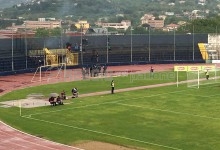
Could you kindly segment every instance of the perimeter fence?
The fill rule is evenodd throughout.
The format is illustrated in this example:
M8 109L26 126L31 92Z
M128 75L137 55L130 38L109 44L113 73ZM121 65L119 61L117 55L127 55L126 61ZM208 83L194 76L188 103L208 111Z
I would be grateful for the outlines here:
M77 54L77 62L74 67L89 66L94 64L117 65L125 64L166 63L175 63L179 62L183 63L196 62L206 62L212 60L212 59L219 60L219 36L216 32L211 34L205 33L200 33L178 34L174 32L171 34L151 34L139 35L135 34L125 35L92 35L70 36L51 37L43 38L17 38L0 39L0 72L14 71L36 69L38 66L45 65L45 60L47 53L42 49L46 48L59 56L59 61L64 64L67 59L63 59L65 53L57 53L61 49L65 49L68 47L71 52ZM213 50L213 53L207 55L207 47L200 47L198 43L202 43L206 46L211 46L210 50Z

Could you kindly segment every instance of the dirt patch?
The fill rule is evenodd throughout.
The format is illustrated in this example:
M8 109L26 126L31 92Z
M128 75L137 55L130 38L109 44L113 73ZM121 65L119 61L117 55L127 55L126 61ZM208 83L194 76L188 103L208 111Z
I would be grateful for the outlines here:
M50 105L48 101L43 99L27 98L28 99L15 100L0 102L1 106L2 105L1 107L16 107L29 108L40 107L44 106L48 106Z
M94 141L91 141L87 142L74 145L72 146L76 147L86 150L137 150L139 149L130 148L121 146L108 143Z

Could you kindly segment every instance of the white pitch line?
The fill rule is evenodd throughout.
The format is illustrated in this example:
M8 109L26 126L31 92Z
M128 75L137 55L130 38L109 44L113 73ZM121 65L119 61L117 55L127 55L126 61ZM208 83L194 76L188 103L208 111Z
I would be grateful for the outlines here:
M38 115L50 113L56 113L57 112L69 110L76 109L89 107L102 105L110 103L113 103L111 102L103 102L105 103L101 103L95 104L87 105L76 107L69 108L65 109L56 110L54 111L50 111L38 113L30 114L26 115L22 115L22 116L27 118L28 117L32 117L34 115Z
M95 106L99 106L101 105L114 103L126 101L138 99L140 99L140 97L135 97L131 98L123 100L112 101L101 103L94 104L81 106L77 107L75 107L63 109L52 111L43 112L31 114L26 115L22 115L22 116L27 117L34 115L38 115L50 113L54 113L62 111L74 109L85 108ZM166 93L162 93L154 95L151 95L141 96L141 98L153 97L163 95L171 94L185 91L187 90L181 90L179 91L175 91ZM117 98L119 99L123 98L121 97Z
M63 146L76 149L77 150L85 150L83 149L79 149L81 148L74 147L67 145L59 143L45 139L35 136L19 130L8 125L1 121L0 122L0 123L5 124L3 125L13 130L26 136L27 136L37 139L43 140L43 141L48 143L49 142L52 144ZM41 146L48 149L55 149L50 147L49 147L45 145L46 146L42 145ZM1 131L2 132L5 134L12 135L8 133L9 132ZM25 141L28 143L32 143L33 145L33 142L29 141ZM40 144L34 143L36 145L38 145ZM26 138L22 139L25 140L25 139Z
M207 98L216 96L220 96L220 94L211 95L207 96L200 95L190 94L185 94L183 95L195 96Z
M174 111L161 109L153 108L146 107L134 105L125 104L121 103L114 103L116 104L126 106L132 107L145 108L151 110L159 111L173 113L182 115L186 115L196 117L204 118L216 120L220 120L220 118L211 117L207 116L198 115L186 113Z
M109 136L123 139L136 142L147 144L152 145L159 147L162 147L175 150L183 150L178 148L177 148L164 145L154 143L140 140L130 138L122 136L115 135L103 132L93 130L79 127L68 125L55 122L51 122L51 121L44 120L33 118L28 118L26 119L30 119L42 122L53 124L61 126L63 126L76 129L85 131L94 133L99 134L105 135Z

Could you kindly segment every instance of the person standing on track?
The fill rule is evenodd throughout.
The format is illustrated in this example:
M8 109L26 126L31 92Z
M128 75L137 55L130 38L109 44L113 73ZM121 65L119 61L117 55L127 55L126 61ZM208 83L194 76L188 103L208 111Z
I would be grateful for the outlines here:
M111 94L114 94L114 86L115 88L114 80L112 80L111 83Z
M150 77L153 77L154 69L151 65L150 72Z

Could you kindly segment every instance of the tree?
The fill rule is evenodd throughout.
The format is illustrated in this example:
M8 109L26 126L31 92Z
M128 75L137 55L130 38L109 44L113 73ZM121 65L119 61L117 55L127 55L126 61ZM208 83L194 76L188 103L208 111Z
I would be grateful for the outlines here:
M61 32L61 28L57 27L58 28L51 29L50 32L50 36L60 36L62 31Z
M145 27L136 27L132 29L132 34L148 34L148 32ZM130 27L124 32L127 34L131 34L131 27Z
M220 22L219 20L220 18L217 16L213 18L203 19L196 19L190 22L184 26L183 26L179 28L178 27L178 32L193 33L216 33L218 28L220 27Z
M71 24L70 27L70 31L77 31L77 26L76 28L75 24Z
M113 32L117 31L117 29L112 27L108 27L107 30L108 28L108 32Z
M50 33L51 32L47 29L43 28L40 28L36 29L36 31L35 36L38 37L45 37L43 38L48 37L49 37Z

